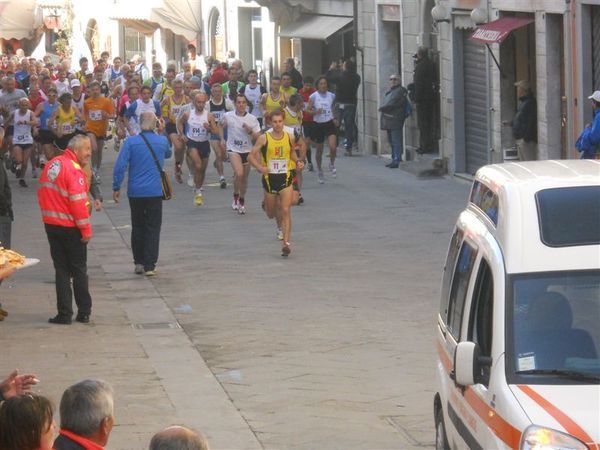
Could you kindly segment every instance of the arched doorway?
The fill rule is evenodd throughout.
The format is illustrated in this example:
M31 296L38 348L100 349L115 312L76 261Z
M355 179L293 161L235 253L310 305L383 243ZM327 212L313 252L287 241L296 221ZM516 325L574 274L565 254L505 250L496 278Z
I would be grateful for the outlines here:
M223 62L226 58L224 31L222 17L217 8L213 8L209 16L209 31L210 53L212 55L219 60Z
M94 61L98 60L100 56L100 51L98 27L97 23L95 19L91 19L88 23L86 28L85 39L90 49Z

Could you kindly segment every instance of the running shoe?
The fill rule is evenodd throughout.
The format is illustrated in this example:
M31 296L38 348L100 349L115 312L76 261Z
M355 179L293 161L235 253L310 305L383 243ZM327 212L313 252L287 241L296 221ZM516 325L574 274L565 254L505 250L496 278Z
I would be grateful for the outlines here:
M190 172L188 175L187 184L189 187L193 188L195 185L193 176Z
M194 198L194 202L195 206L201 206L203 203L203 197L201 192L197 191Z
M24 179L20 178L22 179L19 179L19 185L22 187L28 187L28 186Z
M334 165L330 164L329 167L329 169L334 179L337 175L337 171Z
M140 275L144 274L144 266L141 264L136 264L134 269L134 273Z
M245 206L240 204L238 210L238 214L241 215L245 215L246 209L245 211Z
M314 167L312 162L311 164L309 161L308 166L308 170L309 172L313 172L314 171Z
M277 239L282 241L284 238L284 236L282 230L278 228L277 231Z
M232 210L237 211L239 210L239 201L237 197L234 197L232 203Z
M47 161L44 155L40 155L39 162L41 170L42 169L43 169Z
M285 242L284 246L282 247L282 251L281 255L284 257L287 257L291 252L290 244L289 242Z
M324 176L322 171L319 171L318 174L318 182L321 184L325 183L324 182Z
M145 276L148 277L152 277L157 275L157 274L156 270L146 270L144 273Z
M35 179L38 177L38 172L36 168L34 168L36 167L32 168L32 178Z
M300 193L298 201L298 205L300 205L304 204L304 199Z
M176 162L175 169L175 181L180 184L182 184L183 183L182 174L181 164L177 163Z
M221 189L225 189L227 187L227 183L224 176L221 176L220 179L220 187Z

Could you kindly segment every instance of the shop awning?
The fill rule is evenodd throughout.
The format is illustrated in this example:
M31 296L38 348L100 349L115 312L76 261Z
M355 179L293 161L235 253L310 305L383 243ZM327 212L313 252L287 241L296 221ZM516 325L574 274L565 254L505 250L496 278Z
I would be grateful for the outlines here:
M281 29L279 33L281 37L324 40L344 27L352 22L353 18L345 16L304 15L298 20L288 24Z
M484 44L493 44L503 42L511 32L519 28L526 26L534 21L534 18L503 17L499 19L477 27L474 33L470 37L471 40Z
M0 0L0 38L7 39L18 39L31 38L34 36L37 25L36 4L35 0Z
M138 2L119 1L114 7L110 18L118 21L144 34L151 34L158 28L170 30L176 35L180 35L189 40L196 39L201 33L200 4L201 0L148 0L144 6L140 6Z

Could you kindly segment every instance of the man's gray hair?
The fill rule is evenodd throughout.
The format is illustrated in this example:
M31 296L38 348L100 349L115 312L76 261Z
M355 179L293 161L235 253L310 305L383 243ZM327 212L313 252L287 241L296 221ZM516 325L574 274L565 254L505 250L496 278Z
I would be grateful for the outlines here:
M113 389L107 382L100 380L88 379L75 384L71 386L63 393L60 404L60 427L83 437L89 437L99 430L103 420L108 417L113 417L114 409Z
M82 146L85 141L90 142L90 138L86 135L82 134L78 134L69 140L68 147L69 148L73 150L77 149Z
M152 438L149 446L149 450L210 450L206 440L203 436L196 432L187 428L178 426L174 426L157 433Z
M155 113L151 111L141 113L139 121L141 130L146 131L151 131L155 129L157 124L157 117Z

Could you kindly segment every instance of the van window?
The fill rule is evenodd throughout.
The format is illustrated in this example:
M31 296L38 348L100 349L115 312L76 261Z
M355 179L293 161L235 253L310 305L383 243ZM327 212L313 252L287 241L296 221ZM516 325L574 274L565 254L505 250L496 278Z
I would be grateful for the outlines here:
M511 292L508 308L509 316L507 322L507 376L512 378L513 382L532 384L585 383L600 384L600 289L600 269L591 271L573 271L523 274L512 276L509 282Z
M479 344L481 355L491 357L492 346L493 314L493 296L494 284L491 270L485 259L481 259L476 282L474 287L467 340ZM487 386L489 379L490 366L483 367L482 377L483 383Z
M496 227L498 218L498 210L499 206L498 196L493 192L484 184L479 181L474 181L470 198L470 202L483 212L492 222Z
M536 193L536 197L542 242L546 245L552 247L557 247L583 245L595 245L600 244L600 186L582 186L578 187L557 188L542 190Z
M441 292L440 315L445 324L447 322L448 314L448 303L453 271L456 263L456 259L463 239L463 231L457 227L451 239L444 268Z
M460 330L464 309L465 299L470 277L473 267L477 252L475 248L465 241L462 246L459 254L454 273L448 307L448 330L454 338L458 341L460 336Z

